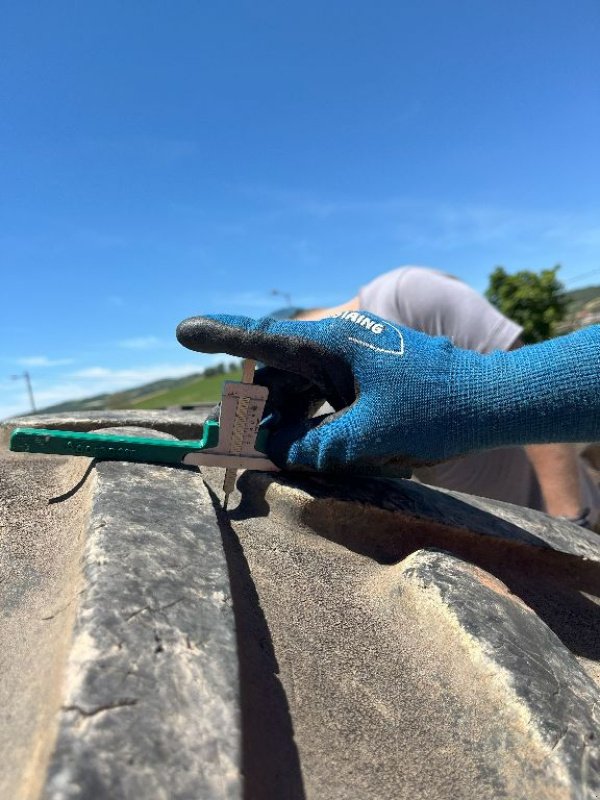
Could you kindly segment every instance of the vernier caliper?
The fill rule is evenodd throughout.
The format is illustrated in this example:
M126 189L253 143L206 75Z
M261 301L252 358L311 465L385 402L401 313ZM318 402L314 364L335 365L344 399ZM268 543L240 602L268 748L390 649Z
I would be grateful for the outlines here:
M22 452L68 455L108 460L170 464L186 464L226 468L223 486L225 509L230 495L234 488L237 471L243 469L266 471L278 471L278 467L264 453L267 433L260 425L269 389L253 384L255 361L245 360L241 382L225 381L223 388L219 421L205 421L201 440L168 440L35 428L17 428L11 433L10 450Z

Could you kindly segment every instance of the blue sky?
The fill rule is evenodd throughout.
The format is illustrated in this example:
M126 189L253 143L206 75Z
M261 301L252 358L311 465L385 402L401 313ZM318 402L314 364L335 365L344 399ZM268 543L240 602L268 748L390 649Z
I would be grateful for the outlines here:
M271 295L273 289L290 293L297 306L342 302L379 273L409 263L441 267L483 291L492 267L539 269L561 263L561 278L570 287L600 283L600 7L597 0L506 2L305 2L301 3L126 0L21 2L3 6L0 30L0 260L3 302L0 323L0 418L28 409L24 383L9 377L29 369L39 406L195 371L216 360L183 350L173 338L177 321L192 314L218 311L261 315L286 301Z

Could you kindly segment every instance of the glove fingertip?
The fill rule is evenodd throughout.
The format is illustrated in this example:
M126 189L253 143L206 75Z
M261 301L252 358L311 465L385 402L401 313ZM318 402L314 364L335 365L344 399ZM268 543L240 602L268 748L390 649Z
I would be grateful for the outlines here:
M240 316L216 315L212 316L196 316L185 319L179 323L176 329L176 337L179 343L185 347L194 351L211 353L226 352L228 347L239 346L240 333L246 332L254 321L246 317Z

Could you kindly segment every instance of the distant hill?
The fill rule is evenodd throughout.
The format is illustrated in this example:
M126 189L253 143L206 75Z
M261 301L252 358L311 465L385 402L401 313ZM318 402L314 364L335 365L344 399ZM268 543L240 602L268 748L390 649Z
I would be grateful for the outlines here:
M591 301L598 300L600 297L600 286L592 286L570 291L566 293L572 310L576 311L582 308L587 303Z
M592 286L569 291L566 294L569 304L567 315L565 319L559 326L559 333L564 333L575 330L590 324L597 324L600 320L600 286Z
M197 373L177 379L163 379L124 391L108 394L102 394L79 400L70 401L41 409L38 413L50 413L107 409L158 409L176 405L182 405L198 403L216 403L220 399L223 380L241 380L241 369L236 367L235 371L231 371L221 374L207 376Z

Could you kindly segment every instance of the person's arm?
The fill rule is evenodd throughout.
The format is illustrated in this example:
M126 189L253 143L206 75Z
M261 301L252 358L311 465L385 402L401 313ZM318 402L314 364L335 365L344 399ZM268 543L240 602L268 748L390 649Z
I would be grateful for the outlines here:
M600 440L600 326L594 326L563 337L508 352L496 351L486 355L454 347L448 339L429 336L363 312L351 312L319 322L284 322L266 318L259 320L225 315L193 318L180 323L176 334L181 344L202 352L222 352L255 359L276 368L256 378L270 389L268 412L278 412L269 437L268 454L282 468L326 471L400 465L427 465L464 454L503 446ZM327 400L337 412L311 419L308 411L320 399Z
M538 481L547 513L552 516L576 519L582 516L584 509L576 450L572 444L557 444L527 445L525 449ZM525 345L519 337L510 349L515 350Z
M529 445L525 449L539 483L547 513L552 516L576 519L582 515L584 510L576 452L574 446L569 444L544 444L540 445Z

